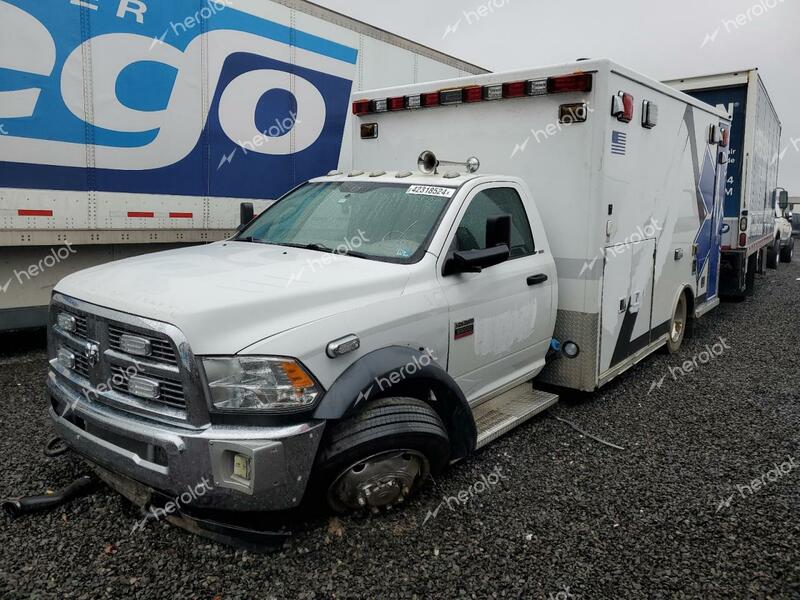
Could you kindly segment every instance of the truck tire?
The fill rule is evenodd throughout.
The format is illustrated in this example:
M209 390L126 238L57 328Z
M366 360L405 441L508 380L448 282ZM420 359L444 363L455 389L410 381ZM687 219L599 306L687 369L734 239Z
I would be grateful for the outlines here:
M688 301L685 290L679 297L669 326L667 345L667 350L669 354L676 354L681 348L686 332L688 324Z
M335 424L327 433L316 462L312 484L314 497L325 502L330 510L341 513L369 510L377 512L402 502L419 489L429 475L438 473L447 465L450 455L450 442L446 428L436 411L423 401L411 398L384 398L367 404L362 411L348 419Z
M795 242L794 238L790 238L790 239L786 246L782 247L780 253L780 258L781 262L787 263L791 263L793 259L793 253Z
M758 271L759 256L761 256L761 252L766 252L768 258L768 252L764 249L758 253L755 253L748 257L746 264L747 271L745 277L745 289L743 298L747 296L751 296L755 293L756 275Z
M775 239L771 247L768 248L767 255L767 267L771 269L777 269L779 260L780 250L780 239Z

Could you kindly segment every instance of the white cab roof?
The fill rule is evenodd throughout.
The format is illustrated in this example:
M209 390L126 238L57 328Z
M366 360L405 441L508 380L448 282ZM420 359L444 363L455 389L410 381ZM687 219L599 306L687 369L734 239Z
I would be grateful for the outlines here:
M419 185L450 188L459 187L466 183L477 179L494 180L500 179L504 180L515 179L504 176L497 176L489 174L479 173L474 174L444 171L437 174L427 175L420 172L400 171L375 172L351 171L317 178L310 181L313 183L348 182L372 182L391 183L405 185Z

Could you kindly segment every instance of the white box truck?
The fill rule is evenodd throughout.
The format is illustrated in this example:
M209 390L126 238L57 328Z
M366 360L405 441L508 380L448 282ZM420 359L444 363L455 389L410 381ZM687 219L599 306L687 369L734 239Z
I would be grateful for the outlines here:
M575 64L509 74L479 76L454 83L453 99L437 110L372 110L355 122L353 168L372 170L388 164L408 168L417 148L429 148L442 157L475 154L486 171L521 177L530 188L543 219L558 270L558 318L554 337L575 342L581 350L575 359L553 363L539 380L588 392L596 389L666 342L675 311L686 311L686 323L717 306L722 194L728 151L724 144L731 124L725 113L608 61L584 61ZM552 73L585 72L593 81L591 88L568 94L551 93L545 86ZM372 92L367 96L384 108L381 98L429 92L430 85ZM488 99L479 96L477 87L459 101L458 90L472 86L495 86ZM522 101L509 101L508 81L516 76Z
M740 298L753 289L756 272L763 272L764 264L777 269L781 254L781 234L775 218L784 211L779 206L778 174L780 153L781 123L757 68L714 75L683 78L665 82L669 85L713 106L718 106L732 114L733 124L730 142L730 161L725 189L721 279L722 295ZM789 257L784 250L784 260Z
M100 263L170 247L225 239L237 229L241 200L253 201L258 211L296 185L336 167L342 152L349 155L348 101L352 90L461 76L485 70L302 0L1 0L0 7L0 290L0 331L44 324L52 285L68 273Z
M71 275L57 285L50 310L48 391L51 417L62 440L87 458L111 485L139 504L161 506L189 486L208 479L214 489L172 515L172 521L208 535L207 509L216 509L212 535L227 534L224 513L288 509L316 500L338 511L381 509L403 502L431 474L462 458L555 403L558 396L533 387L533 378L591 391L662 345L677 353L693 319L716 306L722 188L726 167L720 132L731 125L725 113L604 59L359 93L354 98L354 141L346 172L336 171L293 189L230 240L114 262ZM542 144L522 141L532 130L552 133Z

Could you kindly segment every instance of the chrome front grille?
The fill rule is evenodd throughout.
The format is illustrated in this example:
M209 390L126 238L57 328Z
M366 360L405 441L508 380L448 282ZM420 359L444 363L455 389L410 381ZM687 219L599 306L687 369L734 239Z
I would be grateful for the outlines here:
M151 402L158 402L182 409L186 409L186 402L184 392L183 385L180 381L156 375L150 374L142 376L159 384L160 392L159 398ZM128 386L129 374L125 368L115 365L111 367L112 376L111 381L111 387L118 392L125 394L129 394Z
M88 359L83 355L79 354L75 354L75 364L74 368L75 372L84 378L89 379L91 367Z
M88 338L88 321L86 316L74 313L70 313L75 317L76 323L76 335L83 338Z
M123 322L129 316L96 306L98 313L81 310L85 303L64 305L54 302L51 317L52 340L55 345L53 355L61 348L67 349L76 357L72 372L88 381L91 392L87 397L110 404L120 409L141 414L148 414L173 421L189 421L189 389L196 395L196 379L188 362L184 364L179 359L178 340L185 342L176 328L156 322L132 317L130 323ZM159 383L159 396L153 400L135 396L129 392L128 382L132 374ZM149 341L150 354L146 356L134 356L123 351L121 337L126 334ZM61 330L57 324L57 314L65 312L75 317L76 328L72 332ZM166 333L175 333L174 337Z
M162 362L173 365L177 365L177 356L172 343L167 339L155 334L148 334L124 328L116 324L111 323L108 328L110 345L114 350L122 351L120 342L122 335L127 334L146 339L150 342L151 348L151 357L158 362Z

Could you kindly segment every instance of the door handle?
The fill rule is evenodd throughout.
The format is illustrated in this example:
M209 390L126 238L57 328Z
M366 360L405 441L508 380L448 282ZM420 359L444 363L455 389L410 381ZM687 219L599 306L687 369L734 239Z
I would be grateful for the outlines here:
M531 276L527 278L527 282L528 286L533 286L542 284L549 280L547 274L539 274L537 275Z

